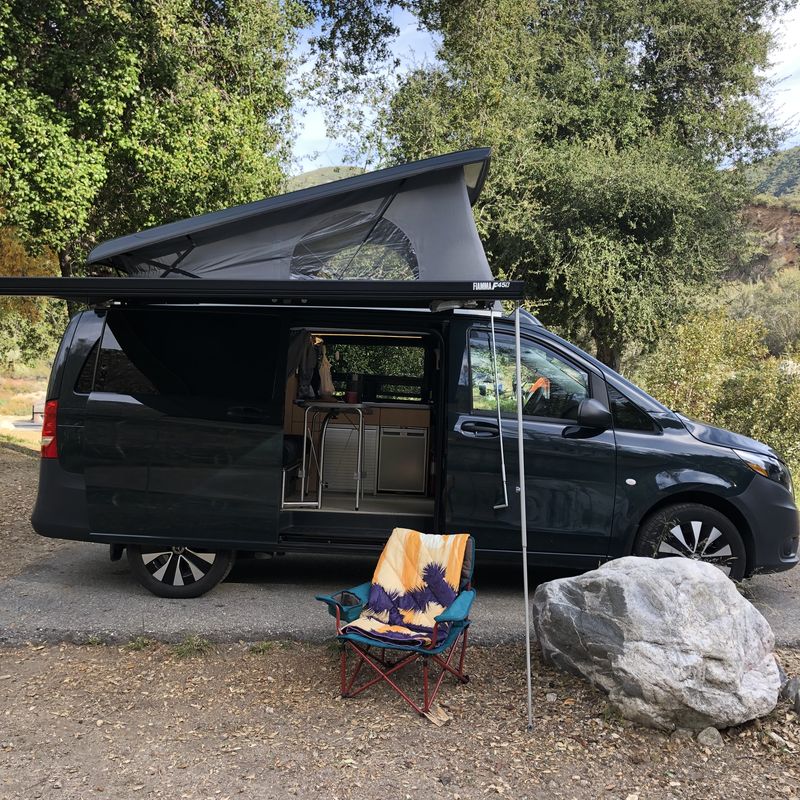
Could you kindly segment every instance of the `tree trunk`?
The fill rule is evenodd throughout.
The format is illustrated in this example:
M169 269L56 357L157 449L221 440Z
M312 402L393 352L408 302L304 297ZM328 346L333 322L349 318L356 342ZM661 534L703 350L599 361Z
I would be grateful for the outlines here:
M72 258L66 250L59 250L58 255L59 266L62 278L71 278L73 275L72 262ZM73 300L66 300L66 303L69 317L72 318L80 309L80 304Z
M603 338L599 339L595 338L597 353L597 358L602 362L616 371L619 371L620 363L620 355L613 343Z
M594 319L592 326L592 336L595 342L597 359L613 369L619 372L620 362L620 350L618 337L616 336L612 325L602 318Z

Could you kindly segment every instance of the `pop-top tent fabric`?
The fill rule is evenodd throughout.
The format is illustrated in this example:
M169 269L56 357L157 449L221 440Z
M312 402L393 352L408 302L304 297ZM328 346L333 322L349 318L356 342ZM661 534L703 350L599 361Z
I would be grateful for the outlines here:
M111 265L124 275L148 278L219 278L242 280L492 281L492 274L476 229L471 206L478 197L488 169L490 150L485 148L445 155L365 174L149 229L100 244L91 252L87 263Z

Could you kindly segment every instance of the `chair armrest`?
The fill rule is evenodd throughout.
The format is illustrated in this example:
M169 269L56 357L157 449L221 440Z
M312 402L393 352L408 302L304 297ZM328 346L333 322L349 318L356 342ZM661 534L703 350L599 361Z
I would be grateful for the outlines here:
M462 591L456 598L454 602L443 612L434 618L437 623L454 623L465 622L468 618L471 607L476 595L476 591L471 589Z
M338 592L332 595L319 595L314 598L327 604L329 613L335 617L338 609L342 621L347 622L354 621L359 615L361 610L368 600L371 583L367 582L358 586ZM357 602L352 602L353 598Z

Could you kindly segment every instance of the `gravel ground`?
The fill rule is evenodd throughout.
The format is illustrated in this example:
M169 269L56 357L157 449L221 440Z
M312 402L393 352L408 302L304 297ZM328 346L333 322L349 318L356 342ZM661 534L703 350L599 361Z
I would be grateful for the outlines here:
M66 544L59 540L48 539L33 534L30 525L30 515L38 484L38 454L18 445L0 443L0 531L0 579L22 572L25 568L62 548Z
M116 612L111 598L148 607L152 625L144 627L142 618L110 637L121 644L32 644L0 647L0 800L114 798L284 798L288 796L339 798L478 798L497 794L517 798L654 800L800 797L800 722L785 702L766 719L724 732L724 748L710 752L692 741L634 726L618 718L602 696L579 679L544 668L534 654L535 730L524 731L524 656L519 644L471 648L469 662L472 681L463 687L446 680L440 699L450 722L440 729L417 715L381 686L352 701L338 699L338 657L334 645L280 641L261 643L255 652L234 638L261 638L239 632L230 616L246 594L250 617L262 618L259 602L288 602L320 580L360 575L362 563L323 561L307 585L291 586L309 564L277 561L243 563L230 581L205 598L187 603L160 601L133 584L124 566L87 559L86 576L71 570L94 546L66 544L32 535L28 520L36 486L36 461L23 451L0 446L0 612L11 590L20 604L30 595L82 641L94 641L92 630L108 631L103 618ZM182 658L181 645L156 644L141 638L122 642L154 627L159 638L158 618L172 639L217 623L224 643ZM518 605L518 592L500 573L486 572L479 605L486 619L475 626L477 635L508 604ZM304 607L264 635L306 637ZM772 612L779 624L799 625L776 587ZM789 674L800 675L800 653L782 648L778 656ZM170 628L170 620L181 615L193 625ZM327 618L310 598L315 621ZM14 639L0 623L0 641ZM72 617L86 607L87 619Z
M724 748L710 752L695 742L634 726L617 718L602 696L581 681L535 664L535 730L524 730L524 658L520 647L472 649L467 663L473 679L464 687L446 681L440 696L450 723L438 728L412 711L387 689L375 687L356 700L339 700L336 647L275 642L256 655L240 644L204 655L177 658L175 648L155 644L135 652L124 647L63 645L0 649L0 796L9 800L49 797L77 800L88 798L284 798L290 796L336 798L474 798L504 794L512 798L657 800L797 797L800 793L800 725L785 702L764 720L724 732ZM798 669L796 654L783 654L789 669Z

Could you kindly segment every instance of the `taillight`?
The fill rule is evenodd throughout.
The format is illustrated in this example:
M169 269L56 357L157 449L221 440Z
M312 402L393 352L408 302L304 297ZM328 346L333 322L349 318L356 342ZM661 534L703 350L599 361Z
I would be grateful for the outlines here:
M41 441L41 458L58 458L57 445L57 418L58 400L49 400L45 404Z

